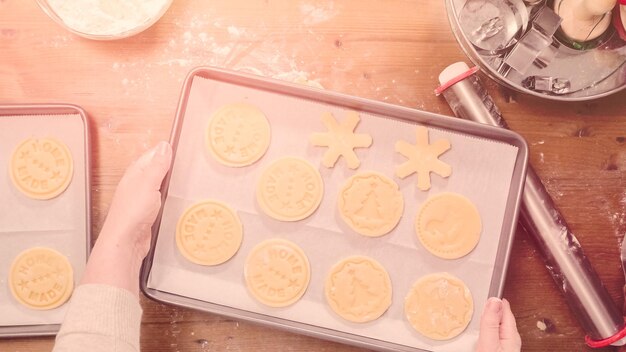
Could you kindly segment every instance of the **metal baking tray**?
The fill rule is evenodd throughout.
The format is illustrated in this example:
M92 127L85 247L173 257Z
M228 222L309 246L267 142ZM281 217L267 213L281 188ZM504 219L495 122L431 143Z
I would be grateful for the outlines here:
M444 348L460 351L472 347L467 339L477 335L480 312L489 296L501 296L518 214L518 208L526 170L528 149L523 139L514 132L449 117L255 76L202 66L189 73L183 87L170 139L174 152L172 171L166 176L161 189L163 206L153 228L152 246L143 264L141 275L141 290L154 300L263 324L317 337L382 351L432 351ZM398 137L414 143L415 125L428 125L431 142L443 134L463 141L468 148L456 148L460 158L469 159L466 170L478 170L478 175L464 174L459 164L456 181L470 175L473 188L482 189L492 183L506 184L496 196L487 194L484 198L495 197L502 202L499 215L481 214L486 223L495 224L494 239L480 241L490 254L481 271L475 268L479 253L454 261L414 256L429 256L416 243L414 231L403 231L412 226L415 214L409 211L438 191L447 191L454 182L433 177L433 188L427 193L416 190L415 178L395 179L403 190L405 202L404 218L393 232L378 239L365 239L338 226L334 211L336 180L346 180L352 173L340 160L333 170L319 166L325 185L325 198L316 213L301 222L275 225L254 206L253 193L247 198L246 188L255 183L256 177L275 157L298 154L318 166L324 149L309 146L305 135L323 130L309 130L311 122L322 126L316 111L332 111L338 121L344 118L343 111L356 110L362 118L356 132L372 133L378 152L357 152L363 164L357 171L367 171L372 163L401 162L402 156L394 157L392 138ZM474 295L474 315L466 336L443 342L432 342L433 347L420 347L427 339L414 332L415 344L375 335L385 330L396 333L409 325L397 315L406 292L397 288L420 277L419 271L435 271L462 272L472 277L468 270L479 271L480 281L464 280ZM317 323L318 317L327 314L328 308L308 309L309 305L319 305L323 297L319 285L329 267L318 263L333 261L341 250L372 256L386 265L395 287L392 307L376 321L362 325L346 323L337 317L328 325ZM249 251L264 236L287 238L299 244L307 254L312 265L312 281L303 298L292 306L278 309L264 307L246 296L242 263ZM174 245L172 227L184 206L205 198L220 199L236 209L244 225L244 241L239 251L230 261L215 267L202 267L181 259ZM212 112L218 107L239 100L255 104L266 114L272 127L272 143L266 155L255 164L244 168L228 168L215 163L207 154L201 141ZM240 300L250 303L250 309L233 304L198 296L198 291L211 295L222 291L225 300ZM493 180L502 164L511 171L504 181ZM332 231L317 225L324 219L336 220ZM240 187L230 189L226 183L244 178ZM242 194L246 199L237 204L227 200ZM408 240L401 236L409 237L410 250L397 244ZM339 238L331 243L324 236L328 233ZM292 146L280 145L289 138L296 141ZM506 154L489 155L490 148ZM379 123L390 127L373 129ZM219 180L226 182L224 186L214 184ZM390 149L391 153L381 153L380 149ZM182 188L189 196L179 196ZM380 172L389 174L393 172L386 168ZM199 173L198 168L211 169ZM221 192L226 199L215 196ZM479 168L482 162L488 169Z
M7 282L7 273L11 262L21 250L37 246L51 247L67 256L72 264L75 284L79 283L91 246L91 200L90 196L91 182L89 123L86 112L78 106L64 104L31 104L27 105L0 105L0 163L3 169L0 175L0 197L7 208L0 211L0 310L4 313L0 317L0 337L44 336L57 334L68 306L65 304L55 309L45 311L33 310L21 306L11 295ZM8 162L17 142L30 137L55 137L66 143L72 154L74 166L74 175L67 189L58 197L44 201L28 199L12 188L7 169ZM8 305L2 308L3 303Z

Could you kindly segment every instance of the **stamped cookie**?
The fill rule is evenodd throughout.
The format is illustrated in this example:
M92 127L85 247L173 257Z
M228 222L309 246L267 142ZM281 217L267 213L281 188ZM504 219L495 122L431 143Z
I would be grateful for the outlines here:
M473 312L473 300L470 291L461 280L447 273L435 273L421 278L413 285L405 299L405 316L416 331L431 339L438 340L445 340L453 338L463 332L471 320Z
M216 265L224 263L234 256L242 243L243 231L242 225L238 216L230 207L218 201L206 200L195 204L188 208L179 219L176 228L176 243L179 250L187 259L194 263L202 265Z
M20 253L13 262L10 268L8 281L11 292L15 299L28 308L40 310L45 310L57 308L68 300L73 290L73 270L71 264L65 256L52 249L39 247L35 247Z
M27 196L34 199L46 200L51 199L61 194L67 188L71 181L73 174L73 162L71 154L69 150L65 144L53 138L29 138L20 143L13 153L10 163L10 176L13 183L19 190Z
M356 232L369 237L378 237L386 234L395 228L403 214L404 205L403 198L398 186L394 181L383 175L375 172L363 172L350 177L339 192L338 207L342 219Z
M212 115L206 136L206 143L210 153L221 164L232 167L242 167L252 164L261 158L269 147L271 135L269 122L261 110L252 105L244 103L234 103L222 107Z
M425 191L431 188L430 173L432 172L436 173L443 177L449 177L452 171L451 166L438 159L439 156L450 149L450 141L442 139L429 144L428 129L420 125L416 129L416 146L403 141L398 141L395 146L395 151L410 159L396 168L396 175L402 179L414 173L417 173L418 179L418 189Z
M254 247L247 258L244 269L244 274L247 287L250 293L260 302L271 307L283 307L291 305L300 299L307 289L310 279L310 265L307 257L300 247L289 241L282 239L271 239L263 242Z
M318 207L323 197L324 187L321 176L317 169L306 160L292 157L286 157L276 161L263 172L257 186L257 201L262 210L269 216L275 219L283 221L298 221L310 216Z
M357 134L353 132L360 121L359 114L355 111L349 111L345 120L339 125L331 113L326 113L322 115L322 121L327 128L329 132L321 133L313 133L310 137L310 141L313 145L318 146L329 147L323 157L322 163L325 167L329 168L333 167L341 156L345 158L349 168L354 169L359 168L360 162L354 151L355 148L363 148L371 146L372 142L372 137L368 134Z
M465 256L473 250L479 241L482 228L480 215L475 205L468 199L458 194L452 193L443 193L431 197L423 204L417 214L415 225L417 236L426 249L436 256L446 259L455 259Z
M368 322L377 319L390 307L392 298L392 287L390 278L384 267L372 258L361 256L352 256L342 260L334 265L326 279L325 286L325 294L327 301L334 312L348 321L360 323Z

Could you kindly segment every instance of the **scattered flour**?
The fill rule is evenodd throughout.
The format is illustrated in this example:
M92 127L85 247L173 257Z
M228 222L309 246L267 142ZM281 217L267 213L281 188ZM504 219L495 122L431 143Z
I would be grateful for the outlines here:
M166 65L169 66L177 65L181 67L186 67L190 66L191 62L190 60L186 59L171 59L167 60L158 62L159 65L164 66Z
M47 43L50 47L59 48L65 47L69 45L74 40L72 36L70 35L56 35L49 39Z
M536 325L538 329L542 331L546 331L547 329L547 325L542 321L540 320L536 322Z
M318 80L313 79L309 79L307 72L297 70L296 68L291 71L287 72L283 72L273 75L273 78L295 83L301 84L313 87L320 89L325 89Z
M243 29L241 29L231 25L227 29L228 32L232 37L236 38L240 37L245 34L245 30Z
M310 25L324 22L329 20L336 15L338 11L335 8L333 2L329 2L321 6L316 6L312 4L303 3L299 5L300 12L304 15L303 24Z
M89 35L102 36L112 36L121 35L127 32L132 32L142 27L147 27L161 16L172 1L170 0L48 0L49 5L68 27L78 32Z

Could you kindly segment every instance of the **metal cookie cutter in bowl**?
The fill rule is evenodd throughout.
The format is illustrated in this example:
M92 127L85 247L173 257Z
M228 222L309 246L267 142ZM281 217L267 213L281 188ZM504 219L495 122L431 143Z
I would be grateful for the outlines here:
M604 33L593 40L580 43L567 38L562 29L563 19L553 10L554 0L445 0L450 23L455 37L468 57L491 78L503 85L523 93L553 100L566 101L584 101L613 94L626 88L626 42L612 26L608 27Z

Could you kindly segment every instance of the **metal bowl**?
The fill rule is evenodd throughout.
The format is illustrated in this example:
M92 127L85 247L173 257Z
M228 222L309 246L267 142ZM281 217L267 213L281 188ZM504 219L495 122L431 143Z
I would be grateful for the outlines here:
M493 34L489 32L493 21L472 27L460 21L473 16L462 13L467 10L466 5L480 0L446 0L446 7L450 23L455 37L470 60L490 77L501 84L520 92L547 99L562 101L584 101L606 96L620 91L626 88L626 44L611 27L599 39L582 44L571 41L558 30L553 34L544 38L546 47L535 60L531 49L518 48L516 55L522 53L523 60L520 70L513 69L506 61L512 61L513 53L526 36L533 36L538 23L548 17L553 21L559 19L551 10L551 1L536 1L531 5L532 1L513 0L481 0L488 3L509 3L514 12L520 10L520 4L526 9L529 22L512 24L506 21L495 28L519 28L519 32L515 34L495 50L488 50L476 40ZM525 17L523 13L506 18L518 20ZM548 16L538 17L543 14Z

